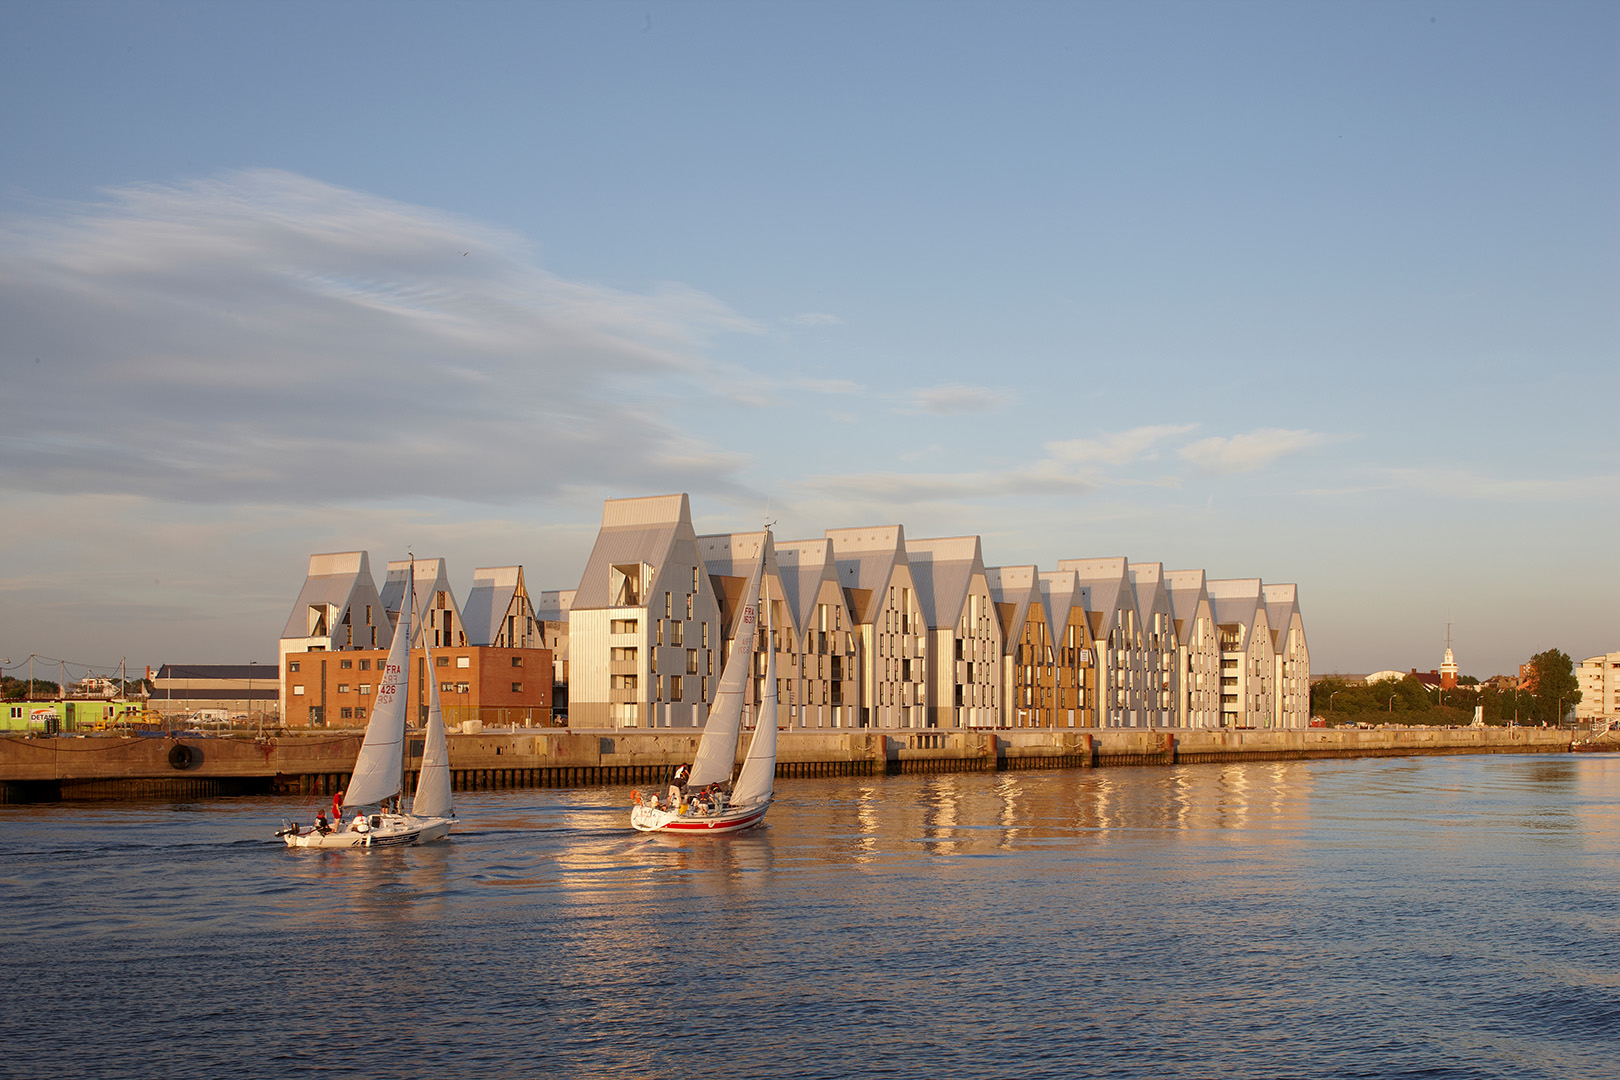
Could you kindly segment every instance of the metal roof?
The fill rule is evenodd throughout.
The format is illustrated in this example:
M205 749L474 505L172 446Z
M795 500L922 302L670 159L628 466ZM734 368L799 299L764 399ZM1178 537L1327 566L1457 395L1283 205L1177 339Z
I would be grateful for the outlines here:
M992 601L997 607L999 617L1004 609L1008 609L1002 621L1004 655L1011 655L1022 636L1030 605L1042 603L1037 567L1028 566L986 568L984 572Z
M832 542L839 583L851 599L852 616L860 623L870 623L881 606L880 600L892 577L896 565L908 565L903 526L893 525L825 530L825 536ZM865 592L865 605L858 609L852 601L860 599L860 592Z
M531 613L526 610L513 612L513 603L523 589L522 566L475 568L472 587L466 603L464 625L468 632L468 644L476 646L490 646L497 640L507 615L512 614L524 617Z
M971 589L974 576L984 574L979 536L911 540L906 543L906 555L924 624L931 629L951 628L957 625Z
M610 569L616 565L645 564L656 569L662 567L678 537L696 543L687 495L682 494L630 499L605 499L602 524L575 595L571 610L601 609L612 606L610 592Z

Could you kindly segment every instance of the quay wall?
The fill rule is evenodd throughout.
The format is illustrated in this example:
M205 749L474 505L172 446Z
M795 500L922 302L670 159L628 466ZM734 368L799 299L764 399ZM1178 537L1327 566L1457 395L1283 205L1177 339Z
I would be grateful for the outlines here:
M1074 729L781 732L778 741L777 777L794 778L1065 768L1085 768L1420 754L1553 753L1571 750L1571 732L1536 728L1384 728L1373 729L1219 730ZM359 733L257 739L116 737L0 738L0 803L69 799L163 798L265 793L328 795L344 787L361 741ZM489 731L449 737L453 784L459 790L667 783L675 767L695 756L698 732L534 731ZM414 736L407 765L410 785L420 761L420 736Z

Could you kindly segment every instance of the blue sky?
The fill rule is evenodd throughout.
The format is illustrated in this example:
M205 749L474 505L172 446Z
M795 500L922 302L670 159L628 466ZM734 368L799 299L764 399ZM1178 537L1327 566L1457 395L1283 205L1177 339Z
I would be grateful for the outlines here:
M87 664L266 661L314 551L444 554L461 589L477 566L523 563L531 589L575 586L606 497L688 490L703 531L755 527L769 510L783 539L896 520L913 536L980 533L991 565L1110 555L1299 585L1317 671L1437 666L1449 618L1463 671L1485 677L1554 645L1578 657L1620 647L1620 437L1620 9L1611 4L11 4L0 13L0 657L51 656Z

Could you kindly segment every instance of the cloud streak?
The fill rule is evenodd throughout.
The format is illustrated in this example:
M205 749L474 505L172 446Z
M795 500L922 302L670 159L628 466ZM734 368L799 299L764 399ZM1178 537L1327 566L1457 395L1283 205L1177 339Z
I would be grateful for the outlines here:
M993 388L961 384L949 384L941 386L916 390L912 396L913 407L919 411L935 415L946 416L999 411L1011 402L1011 396Z
M1269 465L1281 457L1320 445L1329 440L1327 436L1305 430L1268 428L1231 436L1214 436L1198 440L1180 449L1179 454L1186 461L1204 470L1222 474L1232 474L1254 471Z
M125 492L178 501L350 502L425 495L488 501L553 494L566 483L735 493L745 456L692 439L663 418L668 397L710 394L718 382L705 350L721 335L759 333L761 328L711 296L678 284L632 293L567 281L539 266L520 237L475 222L278 171L260 169L193 183L118 189L101 202L0 223L0 321L8 386L0 401L0 487L67 494Z

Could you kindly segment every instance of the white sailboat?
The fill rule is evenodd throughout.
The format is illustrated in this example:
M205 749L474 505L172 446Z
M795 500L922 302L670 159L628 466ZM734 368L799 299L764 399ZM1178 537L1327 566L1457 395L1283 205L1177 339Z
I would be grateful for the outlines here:
M410 643L415 630L414 557L413 570L372 713L341 808L355 813L346 823L339 813L330 825L321 817L313 827L289 823L279 833L289 847L344 848L394 846L423 843L443 838L455 824L445 729L436 682L430 679L428 721L424 739L422 766L409 815L398 811L398 799L403 790ZM433 672L433 659L429 648L426 669ZM395 809L386 808L391 800Z
M630 824L639 831L714 834L738 832L761 824L772 801L777 734L777 699L774 650L767 633L765 688L756 727L745 761L734 785L730 783L740 732L744 693L754 653L760 583L767 544L762 544L760 560L752 571L744 594L740 623L684 791L673 789L666 798L634 791Z

